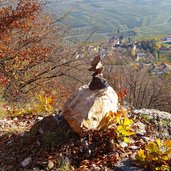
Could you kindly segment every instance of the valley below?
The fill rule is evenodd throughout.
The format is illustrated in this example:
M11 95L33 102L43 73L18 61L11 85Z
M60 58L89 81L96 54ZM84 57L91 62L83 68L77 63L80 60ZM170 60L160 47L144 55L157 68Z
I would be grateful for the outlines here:
M67 26L71 28L69 40L80 39L84 39L89 32L90 32L93 27L97 27L97 32L93 35L92 40L106 40L114 33L119 29L126 37L132 36L137 37L162 34L163 35L170 33L171 21L171 1L167 0L163 1L155 0L138 0L140 1L134 0L129 1L123 0L119 0L113 1L109 0L105 1L100 0L96 1L88 0L72 0L68 1L54 0L50 3L50 9L54 16L61 15L61 13L69 13L64 22L65 25L67 22Z

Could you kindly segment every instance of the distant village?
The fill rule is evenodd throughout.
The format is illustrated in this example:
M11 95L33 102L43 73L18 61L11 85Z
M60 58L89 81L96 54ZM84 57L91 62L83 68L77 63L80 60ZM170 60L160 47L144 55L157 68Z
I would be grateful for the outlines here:
M89 45L77 52L76 58L81 58L85 56L85 51L90 56L99 55L103 58L104 58L109 55L111 55L113 51L120 52L125 50L129 53L130 53L127 57L132 59L133 63L137 64L141 68L143 68L147 70L150 74L155 75L160 75L168 73L171 73L171 66L168 64L164 62L157 64L156 58L153 53L152 53L148 50L144 50L142 47L142 43L140 42L134 42L130 39L132 38L125 38L121 35L119 29L109 40L109 42L103 43L99 45ZM165 54L169 57L171 62L171 46L160 46L157 52L158 58L160 54ZM171 45L171 36L169 36L162 39L161 38L161 43Z

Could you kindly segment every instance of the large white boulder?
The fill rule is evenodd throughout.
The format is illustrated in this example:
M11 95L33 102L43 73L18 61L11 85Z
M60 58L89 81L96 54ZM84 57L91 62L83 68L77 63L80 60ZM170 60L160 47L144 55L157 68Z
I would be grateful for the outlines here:
M81 134L82 128L92 129L96 130L100 122L109 111L116 112L118 108L118 97L116 93L113 89L113 88L109 86L103 89L91 90L89 89L87 85L82 87L81 87L65 104L62 112L65 118L74 131L80 134Z

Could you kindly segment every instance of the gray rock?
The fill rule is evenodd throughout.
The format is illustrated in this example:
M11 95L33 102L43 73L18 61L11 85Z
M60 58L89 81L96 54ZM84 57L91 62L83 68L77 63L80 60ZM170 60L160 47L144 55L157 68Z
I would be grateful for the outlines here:
M142 108L144 109L135 109L133 112L136 114L140 114L149 115L153 117L159 117L159 119L163 119L168 121L169 119L171 122L171 114L167 112L161 111L154 109L148 109Z
M125 159L120 160L116 165L115 171L146 171L144 169L136 167L131 165L131 160L127 158L123 158Z
M120 146L124 148L127 147L128 147L128 143L124 142L122 142L121 141Z
M139 121L139 122L134 123L133 126L135 130L136 133L140 135L145 135L146 133L146 125Z
M21 164L24 168L25 167L29 165L31 163L32 159L33 158L29 157L25 159L21 162Z

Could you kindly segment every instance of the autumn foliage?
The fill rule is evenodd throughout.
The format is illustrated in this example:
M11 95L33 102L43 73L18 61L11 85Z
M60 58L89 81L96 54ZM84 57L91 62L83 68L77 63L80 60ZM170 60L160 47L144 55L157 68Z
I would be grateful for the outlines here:
M145 147L145 149L140 149L137 153L135 157L138 162L138 164L146 168L150 168L152 170L169 171L170 171L171 157L170 159L171 151L171 140L161 141L160 139L156 139L156 141L149 142Z
M14 101L19 100L21 94L27 96L34 91L42 89L49 81L49 80L62 75L64 74L55 70L61 65L63 49L61 37L61 27L57 26L51 18L43 9L44 4L40 4L37 0L29 1L31 0L14 0L12 1L4 0L0 2L0 78L1 84L5 85L4 95L6 99ZM58 60L56 59L58 56Z

